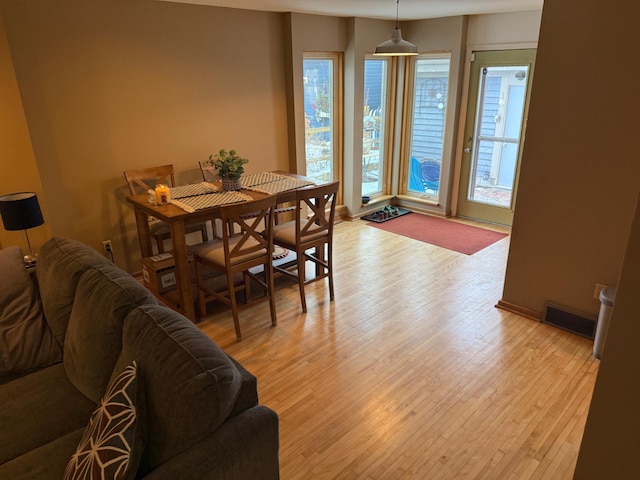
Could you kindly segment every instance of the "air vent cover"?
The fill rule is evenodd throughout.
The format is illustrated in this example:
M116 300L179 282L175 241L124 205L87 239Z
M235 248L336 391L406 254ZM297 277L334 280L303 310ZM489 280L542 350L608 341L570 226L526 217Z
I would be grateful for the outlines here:
M545 306L545 312L541 322L558 327L562 329L586 338L593 339L596 325L596 317L569 309L565 307L547 302Z

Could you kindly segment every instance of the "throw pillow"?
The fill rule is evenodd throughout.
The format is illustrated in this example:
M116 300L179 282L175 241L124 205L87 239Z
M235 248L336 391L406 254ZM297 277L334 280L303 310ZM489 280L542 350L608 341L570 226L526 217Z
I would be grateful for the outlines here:
M15 376L62 360L62 352L43 316L41 303L34 277L25 269L22 250L19 246L11 246L0 250L0 316L0 384L3 376Z
M144 422L142 418L143 406L143 390L138 372L137 362L133 361L131 365L127 366L114 380L93 413L91 417L76 451L67 466L63 480L75 480L104 479L125 480L134 479L136 474L144 445Z

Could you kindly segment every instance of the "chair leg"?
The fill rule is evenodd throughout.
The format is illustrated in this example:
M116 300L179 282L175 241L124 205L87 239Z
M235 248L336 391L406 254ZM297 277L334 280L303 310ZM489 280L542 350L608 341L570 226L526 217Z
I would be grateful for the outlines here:
M299 290L300 290L301 304L303 313L307 312L306 300L305 297L304 286L306 279L306 270L305 266L306 262L305 252L299 252L298 255L297 262Z
M241 341L242 339L240 327L239 323L238 310L235 292L235 288L234 284L233 275L227 273L228 283L228 289L229 297L232 313L236 335L237 341Z
M251 299L251 279L248 273L249 272L243 272L243 276L245 295L245 304L246 304L250 303Z
M201 224L201 235L203 243L208 241L208 236L206 222Z
M158 250L158 254L164 253L164 239L161 237L156 237L157 248Z
M206 315L206 310L205 293L202 288L203 276L203 268L200 264L196 259L194 262L196 282L196 289L198 296L199 317L203 320Z
M332 248L331 244L328 245L327 264L328 276L329 284L330 300L333 301L334 299L334 285L333 276L332 253Z
M269 298L272 326L276 326L277 324L276 308L274 290L275 292L274 281L274 274L271 262L267 262L269 263L264 265L265 275L266 284L267 284Z

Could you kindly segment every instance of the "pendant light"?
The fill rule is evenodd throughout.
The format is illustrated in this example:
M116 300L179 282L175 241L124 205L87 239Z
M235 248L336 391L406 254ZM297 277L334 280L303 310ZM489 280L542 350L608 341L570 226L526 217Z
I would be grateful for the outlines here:
M418 55L417 46L407 41L402 38L401 31L398 25L398 16L399 0L396 0L396 25L394 30L392 33L390 40L384 42L377 46L374 52L374 55L383 56L407 56Z

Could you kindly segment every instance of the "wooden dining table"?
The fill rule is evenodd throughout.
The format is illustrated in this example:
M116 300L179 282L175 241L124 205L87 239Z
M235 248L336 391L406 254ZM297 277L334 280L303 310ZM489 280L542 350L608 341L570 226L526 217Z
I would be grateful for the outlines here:
M170 228L173 255L175 265L176 291L161 295L157 292L153 292L166 304L184 315L195 323L196 319L193 294L189 269L188 254L185 231L186 225L208 221L214 221L220 217L220 211L224 205L200 209L190 212L174 204L156 205L148 202L147 193L127 197L127 201L133 206L137 228L141 254L143 258L153 256L152 241L149 224L149 217L153 217L168 224ZM276 193L278 205L295 201L296 195L296 189ZM316 184L327 183L303 176L282 171L271 172ZM269 194L254 190L242 189L239 192L255 199L263 198Z

